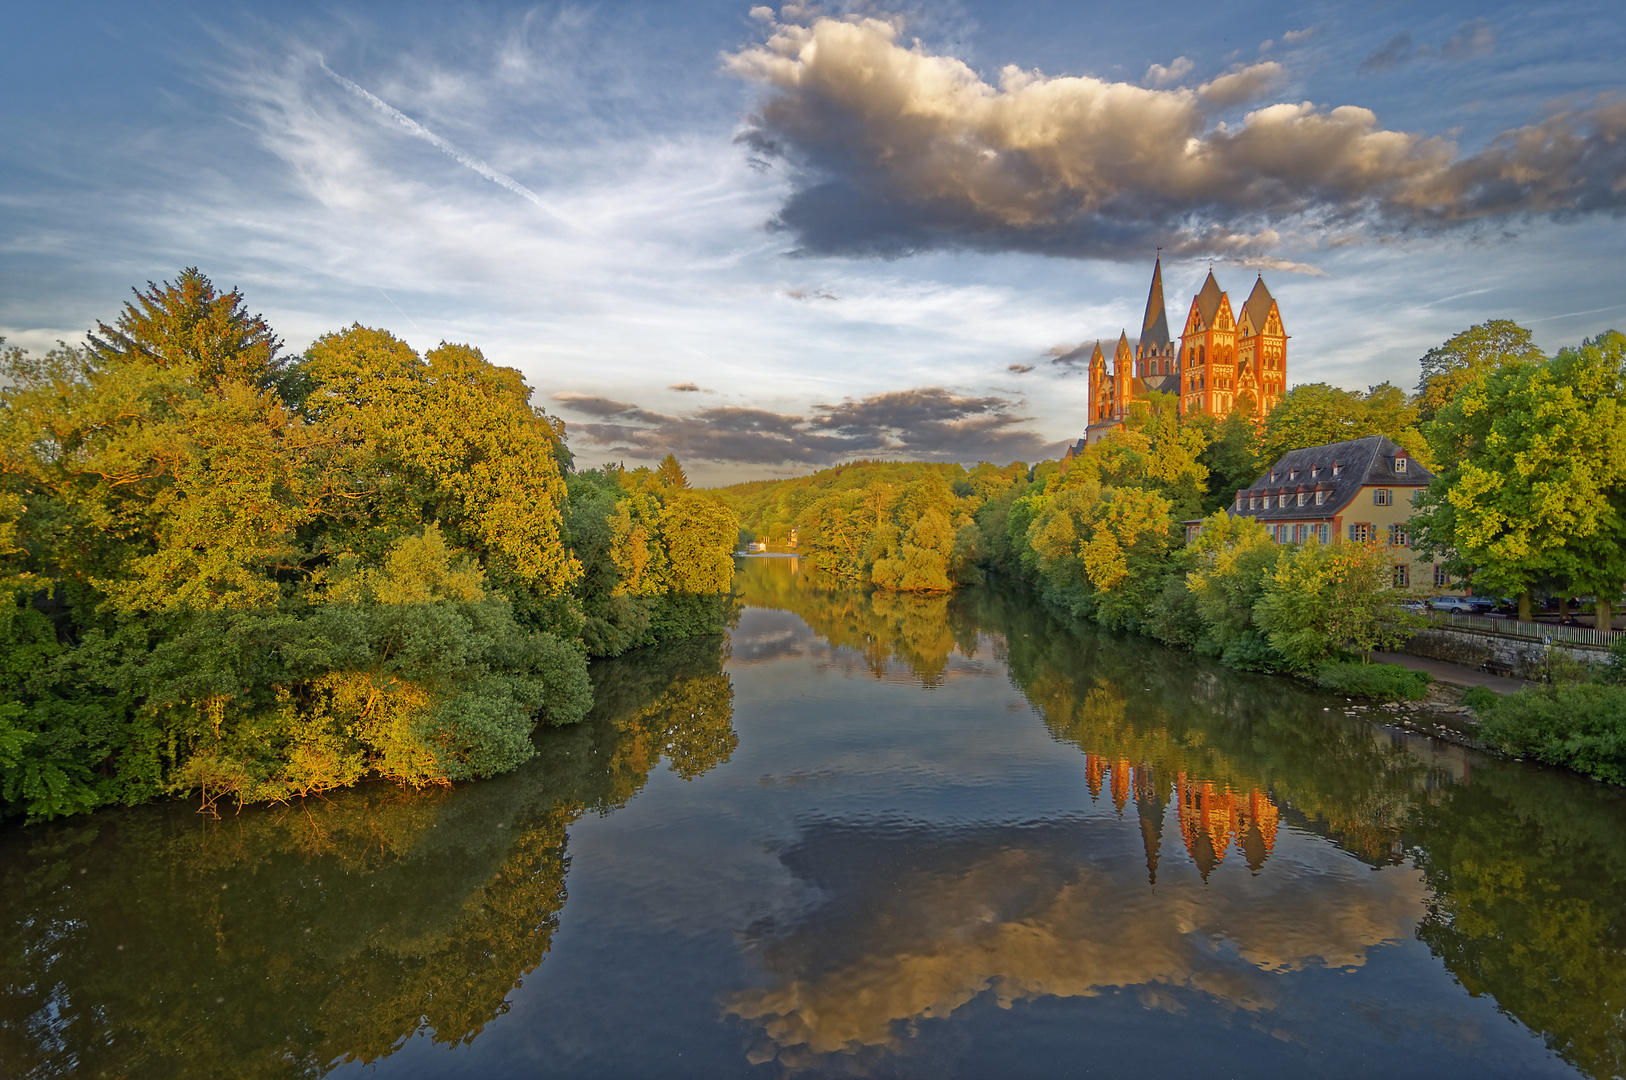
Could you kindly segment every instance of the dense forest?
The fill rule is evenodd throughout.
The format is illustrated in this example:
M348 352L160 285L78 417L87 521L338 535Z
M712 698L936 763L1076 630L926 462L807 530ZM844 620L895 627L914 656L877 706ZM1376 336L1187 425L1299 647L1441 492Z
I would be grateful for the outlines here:
M537 409L519 372L489 363L475 347L445 343L421 356L392 334L355 325L319 337L303 355L288 356L268 323L193 269L148 288L78 346L62 344L42 356L0 349L0 569L13 599L0 619L0 811L39 819L172 793L260 802L325 791L376 776L417 787L506 772L533 754L532 727L577 722L593 704L586 660L661 640L721 631L727 617L738 523L723 505L689 491L681 468L574 471L560 422Z

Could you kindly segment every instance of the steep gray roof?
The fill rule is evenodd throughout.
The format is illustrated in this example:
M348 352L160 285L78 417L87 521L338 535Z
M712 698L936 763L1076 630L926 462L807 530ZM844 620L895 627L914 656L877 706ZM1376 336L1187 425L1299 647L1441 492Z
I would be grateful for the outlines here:
M1169 350L1171 343L1166 313L1166 304L1164 296L1159 258L1155 263L1153 276L1139 340L1138 355L1161 354Z
M1272 304L1273 298L1260 275L1244 306L1243 310L1255 333L1261 332L1265 325Z
M1199 315L1201 327L1206 328L1212 325L1222 297L1222 292L1211 269L1195 300Z
M1348 506L1363 486L1414 488L1427 486L1435 476L1386 436L1377 435L1290 451L1243 491L1244 505L1239 512L1232 503L1232 513L1252 517L1264 522L1332 518ZM1247 500L1253 496L1295 494L1300 491L1310 493L1305 506L1291 505L1285 508L1273 504L1270 508L1248 509ZM1395 456L1408 456L1405 473L1394 472ZM1328 492L1323 504L1316 506L1312 494L1318 489ZM1333 465L1339 466L1336 477Z

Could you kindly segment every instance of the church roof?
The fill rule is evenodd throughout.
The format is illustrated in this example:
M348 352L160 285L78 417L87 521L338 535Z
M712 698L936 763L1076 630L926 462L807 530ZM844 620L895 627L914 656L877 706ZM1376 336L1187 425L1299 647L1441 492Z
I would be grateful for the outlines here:
M1154 271L1139 340L1141 354L1162 352L1171 344L1166 312L1166 305L1161 277L1160 256L1154 264Z
M1222 293L1211 269L1203 286L1194 301L1198 311L1201 326L1206 328L1212 325L1222 298Z
M1260 275L1243 308L1246 317L1251 324L1254 333L1260 333L1263 329L1273 302L1273 298Z

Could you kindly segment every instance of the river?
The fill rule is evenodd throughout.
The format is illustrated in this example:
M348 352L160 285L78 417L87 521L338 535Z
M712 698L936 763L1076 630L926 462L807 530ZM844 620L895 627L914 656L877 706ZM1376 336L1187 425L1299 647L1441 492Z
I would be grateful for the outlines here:
M507 777L416 793L376 784L299 805L205 815L173 802L0 831L0 1074L9 1077L625 1077L838 1076L985 1077L1622 1076L1626 1061L1626 794L1564 773L1487 756L1346 713L1346 702L1284 679L1239 675L1146 641L1062 625L1015 589L987 586L942 599L864 593L818 581L789 558L742 559L743 604L729 635L643 651L594 668L598 703L587 723L539 733L537 758Z

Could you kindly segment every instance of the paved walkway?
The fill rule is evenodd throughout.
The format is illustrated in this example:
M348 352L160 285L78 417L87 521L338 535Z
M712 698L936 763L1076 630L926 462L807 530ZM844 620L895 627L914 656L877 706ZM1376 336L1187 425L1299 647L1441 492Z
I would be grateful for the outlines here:
M1394 663L1415 670L1427 672L1437 681L1463 687L1485 686L1499 693L1514 693L1527 684L1520 680L1496 675L1480 670L1444 661L1398 653L1380 653L1373 656L1381 656L1384 662Z

